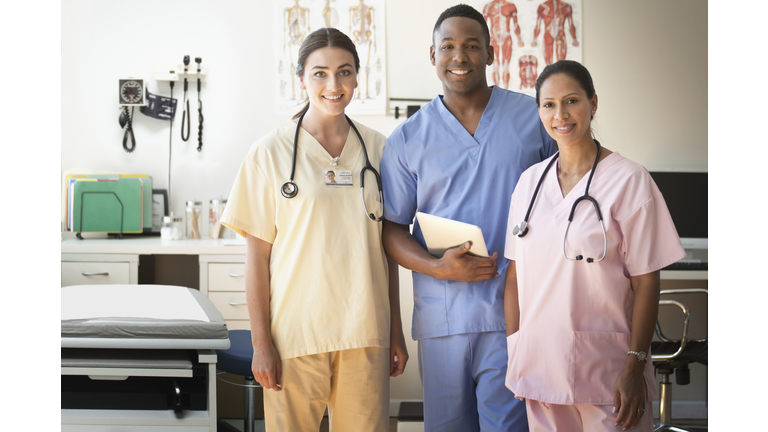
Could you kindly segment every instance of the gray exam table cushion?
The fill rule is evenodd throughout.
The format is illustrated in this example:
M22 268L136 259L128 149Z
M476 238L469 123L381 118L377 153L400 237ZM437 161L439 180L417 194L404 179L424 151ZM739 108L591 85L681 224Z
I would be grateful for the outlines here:
M61 319L61 348L105 348L120 349L124 348L143 349L228 349L230 345L226 323L220 313L209 299L198 290L189 288L182 290L174 287L182 297L189 292L207 317L208 322L194 319L163 319L140 317L93 317L81 319ZM121 296L130 296L133 289L138 285L102 285L104 295L99 295L95 298L72 298L77 289L69 289L83 286L62 287L62 306L83 301L120 301ZM152 308L178 308L178 303L163 297L164 304L153 303ZM184 315L184 311L173 310L175 316ZM153 298L141 299L147 302L154 302ZM161 289L168 286L156 285ZM151 287L145 284L141 287Z

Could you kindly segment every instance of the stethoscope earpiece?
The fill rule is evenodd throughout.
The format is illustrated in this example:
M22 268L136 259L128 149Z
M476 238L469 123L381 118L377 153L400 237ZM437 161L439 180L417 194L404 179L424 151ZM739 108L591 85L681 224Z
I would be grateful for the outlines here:
M291 181L284 183L281 188L281 194L286 198L292 198L296 196L298 192L298 188L296 184L292 181Z

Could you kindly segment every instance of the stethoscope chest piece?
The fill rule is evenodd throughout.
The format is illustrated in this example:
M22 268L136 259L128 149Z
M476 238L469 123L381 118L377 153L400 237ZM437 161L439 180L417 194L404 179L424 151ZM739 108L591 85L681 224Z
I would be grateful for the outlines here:
M519 237L524 237L528 232L528 228L527 223L528 222L525 221L521 222L513 228L513 235L515 235Z
M292 198L296 196L298 192L298 188L296 184L292 181L287 181L289 182L284 183L281 188L281 194L286 198Z

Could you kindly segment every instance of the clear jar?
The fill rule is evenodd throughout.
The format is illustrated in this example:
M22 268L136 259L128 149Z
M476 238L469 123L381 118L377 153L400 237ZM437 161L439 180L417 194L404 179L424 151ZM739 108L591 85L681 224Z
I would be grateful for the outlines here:
M182 217L174 217L171 213L172 240L182 240L184 237L184 226Z
M173 232L171 217L169 216L164 216L162 219L162 225L160 235L162 240L173 240Z
M186 206L186 238L191 239L201 239L202 215L202 202L193 200L191 201L187 201Z
M215 199L211 199L209 202L209 238L215 239L222 238L222 232L224 228L220 223L220 219L222 214L224 210L224 205L223 200Z
M221 229L220 231L219 238L230 239L235 239L236 235L234 231L223 225L221 225ZM226 207L227 201L226 199L221 199L222 214L218 215L220 220L223 213L224 208Z

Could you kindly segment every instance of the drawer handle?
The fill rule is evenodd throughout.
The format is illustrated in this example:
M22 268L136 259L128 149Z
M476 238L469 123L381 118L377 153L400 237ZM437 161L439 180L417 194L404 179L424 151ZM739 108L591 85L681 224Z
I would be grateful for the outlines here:
M247 303L230 302L228 304L232 306L238 306L247 305Z
M80 273L84 276L107 276L110 274L107 272L82 272Z
M229 276L232 277L242 277L246 276L244 274L240 274L230 273Z

